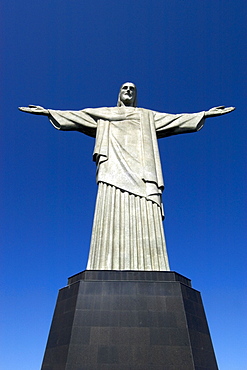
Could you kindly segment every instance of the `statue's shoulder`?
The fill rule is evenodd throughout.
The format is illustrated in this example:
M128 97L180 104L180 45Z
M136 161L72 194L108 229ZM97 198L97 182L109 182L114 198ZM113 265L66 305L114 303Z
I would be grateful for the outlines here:
M99 107L95 108L88 108L81 110L81 111L91 114L95 114L108 113L115 112L117 109L117 107Z
M142 112L146 114L150 114L151 115L156 113L156 111L150 109L144 108L136 108L141 112Z

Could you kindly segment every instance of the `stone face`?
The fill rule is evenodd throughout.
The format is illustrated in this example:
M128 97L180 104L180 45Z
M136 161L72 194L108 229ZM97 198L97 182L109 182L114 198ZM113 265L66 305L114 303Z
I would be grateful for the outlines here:
M42 370L59 370L134 369L199 370L213 370L217 367L200 293L192 288L189 280L175 272L98 271L85 271L68 279L68 286L60 290L45 353Z

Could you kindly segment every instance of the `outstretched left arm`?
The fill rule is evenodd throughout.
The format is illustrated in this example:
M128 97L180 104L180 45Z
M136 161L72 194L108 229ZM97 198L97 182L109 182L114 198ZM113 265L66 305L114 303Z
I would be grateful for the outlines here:
M236 107L232 107L218 106L220 107L216 107L209 109L211 110L205 111L204 117L206 118L210 117L214 117L226 114L231 112L236 109L234 108Z

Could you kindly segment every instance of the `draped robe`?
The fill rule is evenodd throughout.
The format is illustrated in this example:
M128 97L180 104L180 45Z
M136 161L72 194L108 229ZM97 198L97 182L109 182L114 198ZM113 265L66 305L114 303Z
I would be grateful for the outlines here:
M49 110L49 118L54 127L61 130L75 130L96 138L93 156L97 166L97 175L98 191L90 249L87 269L94 270L147 270L160 271L169 270L169 265L162 222L163 210L161 196L164 186L157 139L178 134L198 131L204 125L204 112L189 114L167 114L140 108L121 106L122 107L99 108L86 109L79 111L67 111Z

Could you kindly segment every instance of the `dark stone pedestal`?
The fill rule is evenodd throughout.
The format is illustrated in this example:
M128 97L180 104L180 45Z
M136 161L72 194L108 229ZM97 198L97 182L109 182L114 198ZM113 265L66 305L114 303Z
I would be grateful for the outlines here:
M218 369L213 349L201 298L199 292L191 288L190 280L174 272L109 271L85 271L68 279L68 286L60 290L55 310L42 366L42 370L132 370L211 370Z

